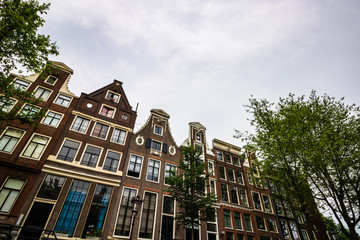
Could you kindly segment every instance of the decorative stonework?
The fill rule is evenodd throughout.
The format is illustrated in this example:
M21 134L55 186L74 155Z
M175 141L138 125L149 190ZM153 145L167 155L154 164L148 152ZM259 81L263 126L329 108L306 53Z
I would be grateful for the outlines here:
M172 144L169 148L169 152L171 155L175 155L176 154L176 150L175 146L172 146Z
M136 144L140 146L144 144L144 138L145 137L138 135L135 140Z

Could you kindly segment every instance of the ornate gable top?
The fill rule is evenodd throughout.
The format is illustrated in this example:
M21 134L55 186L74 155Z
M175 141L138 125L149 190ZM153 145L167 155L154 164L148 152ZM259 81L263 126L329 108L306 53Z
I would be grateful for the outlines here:
M61 62L54 61L50 61L51 65L52 65L56 67L58 67L66 71L71 73L72 74L73 74L73 70L65 64Z
M168 119L169 117L170 119L170 115L166 113L166 112L161 109L153 109L152 108L151 113L159 115Z

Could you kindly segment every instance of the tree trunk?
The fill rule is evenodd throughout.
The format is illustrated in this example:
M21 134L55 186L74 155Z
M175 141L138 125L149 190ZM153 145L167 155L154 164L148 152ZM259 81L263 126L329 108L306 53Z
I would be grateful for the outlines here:
M350 236L349 236L351 240L358 240L360 239L359 236L356 231L356 225L348 225L350 233Z

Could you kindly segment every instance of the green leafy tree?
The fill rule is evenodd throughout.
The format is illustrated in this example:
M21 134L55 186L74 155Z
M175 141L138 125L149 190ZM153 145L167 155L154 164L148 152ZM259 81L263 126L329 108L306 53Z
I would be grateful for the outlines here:
M216 197L214 193L206 193L206 189L208 184L210 173L206 173L206 164L200 159L201 151L193 145L188 145L190 146L183 147L181 152L182 156L178 163L177 170L169 171L172 175L166 179L170 186L166 191L172 195L176 201L180 209L180 211L176 213L176 219L181 221L185 229L186 228L191 229L193 240L195 232L194 229L198 227L201 221L205 221L210 219L213 208L212 208L216 201Z
M35 0L21 1L23 0L0 0L0 95L0 121L8 121L16 119L30 123L42 117L45 111L42 111L29 117L21 117L16 112L20 109L16 107L11 111L5 111L11 104L10 97L16 98L23 103L37 104L36 100L32 98L32 95L19 89L14 88L11 84L13 79L10 77L10 71L21 72L21 68L29 72L39 72L45 68L49 55L58 55L58 50L56 44L51 42L49 36L37 33L39 27L43 26L45 21L40 15L46 14L50 4L41 4Z
M255 133L249 136L248 140L256 149L262 161L258 161L264 176L268 177L281 190L289 202L304 210L313 211L308 209L314 197L321 208L332 213L339 223L342 232L350 239L359 239L356 229L360 220L360 128L360 108L354 105L347 105L343 102L327 95L317 96L314 90L306 100L304 96L296 97L291 93L287 98L281 98L277 104L271 103L266 100L258 100L252 97L247 109L253 116L251 123L255 128Z

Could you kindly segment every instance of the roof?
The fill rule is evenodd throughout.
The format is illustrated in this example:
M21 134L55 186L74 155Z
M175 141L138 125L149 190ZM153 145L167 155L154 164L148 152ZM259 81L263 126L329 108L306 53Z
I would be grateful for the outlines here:
M61 62L54 61L50 61L51 64L56 67L61 68L61 69L71 73L72 74L73 74L73 70L65 64Z
M152 108L151 113L159 115L166 118L170 118L170 115L166 113L166 112L161 109L153 109Z

